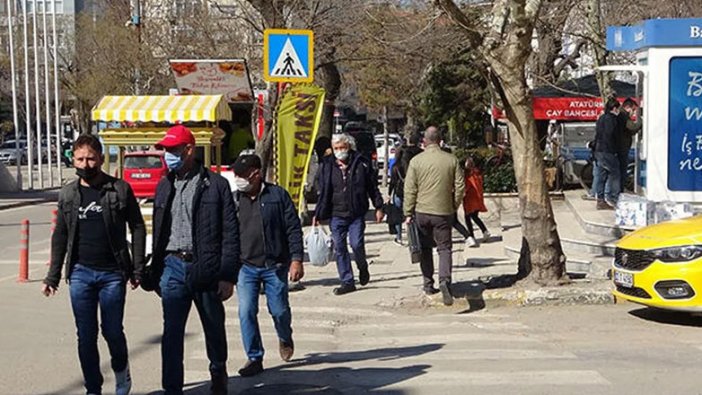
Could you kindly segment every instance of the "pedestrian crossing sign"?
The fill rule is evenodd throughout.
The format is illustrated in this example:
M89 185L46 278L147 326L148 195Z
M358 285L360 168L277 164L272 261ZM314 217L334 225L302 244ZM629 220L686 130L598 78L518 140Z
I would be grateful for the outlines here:
M313 82L314 64L314 35L312 30L276 29L265 29L264 34L264 80L270 82Z

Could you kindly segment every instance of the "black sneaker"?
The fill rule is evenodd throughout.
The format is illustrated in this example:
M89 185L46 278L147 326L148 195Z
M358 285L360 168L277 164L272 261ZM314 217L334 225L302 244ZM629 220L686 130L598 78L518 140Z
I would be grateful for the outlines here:
M338 296L342 295L356 291L356 289L355 285L351 284L351 285L346 284L342 284L340 287L336 288L333 289L333 294Z
M427 287L423 288L425 294L429 296L434 295L440 292L440 290L432 286L431 287Z
M369 271L367 266L359 268L359 281L360 285L364 286L368 284L370 279L370 276Z
M211 372L211 395L227 395L228 389L228 375L226 371L221 372Z
M439 287L439 289L442 294L443 301L444 305L449 306L453 305L453 297L451 293L450 286L450 284L446 282L442 282Z
M264 369L261 360L248 360L242 368L238 372L240 376L245 377L249 377L257 375L261 373Z

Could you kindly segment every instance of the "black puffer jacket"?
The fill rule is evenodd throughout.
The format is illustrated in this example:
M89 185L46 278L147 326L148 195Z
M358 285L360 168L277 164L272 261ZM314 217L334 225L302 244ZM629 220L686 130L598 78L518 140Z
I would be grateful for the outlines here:
M236 283L236 269L239 265L240 253L239 227L229 183L225 178L200 166L200 177L193 200L192 226L193 254L193 263L187 266L186 281L192 290L210 290L217 286L217 281L226 281ZM175 174L171 173L159 182L154 202L153 221L153 257L149 270L149 278L144 280L144 288L148 290L156 289L162 272L172 225L171 206L175 195L174 182Z

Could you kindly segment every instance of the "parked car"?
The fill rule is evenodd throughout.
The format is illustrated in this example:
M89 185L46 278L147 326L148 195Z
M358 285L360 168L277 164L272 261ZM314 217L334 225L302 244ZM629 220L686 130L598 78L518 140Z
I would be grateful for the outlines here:
M624 237L617 243L611 276L615 287L614 296L639 304L662 309L695 312L702 312L702 216L698 215L690 218L665 222L639 229Z
M18 154L16 147L16 140L8 140L3 143L0 147L0 163L11 165L17 164ZM19 140L19 148L20 146L19 154L20 164L27 164L27 143L23 140Z
M386 151L384 137L381 135L376 135L375 140L377 155L378 168L381 169L385 167L385 153ZM399 149L396 142L392 139L388 138L388 145L387 149L388 153L388 164L389 162L388 171L388 175L390 175L391 168L394 163L397 150Z
M164 151L138 151L125 154L124 159L123 179L129 183L133 190L136 197L149 199L155 197L156 188L160 179L168 174L168 169L164 157Z

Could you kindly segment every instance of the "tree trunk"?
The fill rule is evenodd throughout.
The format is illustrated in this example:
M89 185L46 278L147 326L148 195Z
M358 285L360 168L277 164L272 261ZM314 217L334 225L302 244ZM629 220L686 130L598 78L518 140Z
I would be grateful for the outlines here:
M538 0L526 3L523 9L513 8L506 14L508 2L504 1L496 4L495 15L507 15L511 27L504 31L504 20L499 16L493 20L493 27L482 48L483 55L491 67L490 79L503 104L508 123L515 174L518 186L523 240L520 254L518 278L533 282L543 286L563 284L569 280L565 272L565 258L562 249L544 175L543 153L540 149L537 130L533 115L532 99L527 85L525 69L531 50L531 41L534 22L538 14L539 4Z
M340 93L341 83L341 76L335 63L327 63L320 67L320 78L322 85L326 92L325 102L324 104L318 137L323 136L330 137L334 132L334 122L335 102Z
M551 285L560 284L567 280L565 273L565 264L566 258L562 250L548 191L544 176L543 154L539 146L536 125L533 118L532 101L528 92L523 70L514 66L500 67L503 63L495 62L493 83L499 84L496 88L501 93L507 117L520 205L523 241L520 254L518 278L526 278L540 285Z
M602 26L601 9L601 4L600 0L588 0L587 8L588 28L594 55L595 70L596 69L607 64L607 54L605 39L605 33ZM612 96L613 91L610 85L611 78L608 72L596 71L596 77L604 105L608 98Z

